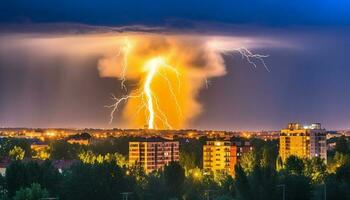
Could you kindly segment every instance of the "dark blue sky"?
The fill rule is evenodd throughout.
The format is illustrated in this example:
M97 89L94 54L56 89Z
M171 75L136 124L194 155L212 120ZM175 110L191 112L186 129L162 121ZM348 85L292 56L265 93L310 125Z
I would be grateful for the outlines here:
M235 0L189 0L185 1L173 0L164 1L160 0L147 1L143 0L116 1L100 0L86 0L82 1L60 0L47 1L35 0L6 0L1 2L1 11L0 18L2 22L74 22L98 25L124 25L135 24L162 25L166 24L170 21L176 19L203 21L211 21L235 24L261 24L269 26L280 26L282 27L294 25L349 25L350 9L350 2L345 0L339 0L335 1L329 0L304 0L286 1L264 0L239 1Z
M99 1L95 0L75 1L6 0L0 2L0 29L3 34L22 32L50 32L47 25L60 27L57 23L81 24L112 27L138 25L164 27L178 32L185 31L203 31L234 35L273 38L293 44L296 48L264 47L256 50L271 56L265 60L272 72L259 68L255 69L237 56L225 57L228 73L225 77L215 78L208 89L201 91L199 99L204 105L205 109L202 115L194 121L191 127L206 129L249 129L253 130L268 129L279 129L292 120L304 123L321 122L328 129L350 129L350 66L349 62L350 50L350 1L330 1L322 0L286 1L265 0L241 1L159 1ZM86 68L74 75L74 66L63 66L59 59L48 69L45 62L32 61L24 55L17 57L7 57L6 49L2 49L0 56L0 126L63 126L74 127L78 126L101 127L105 126L108 113L102 106L108 104L108 94L115 91L116 80L98 78L95 62L97 58L91 58L91 62L86 63Z

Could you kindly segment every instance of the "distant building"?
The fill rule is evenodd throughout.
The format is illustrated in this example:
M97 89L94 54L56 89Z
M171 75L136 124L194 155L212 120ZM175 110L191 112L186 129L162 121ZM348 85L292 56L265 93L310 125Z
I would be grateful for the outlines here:
M34 151L40 151L41 150L50 148L48 144L42 143L36 144L38 143L33 143L35 144L31 144L31 150Z
M323 158L326 162L327 158L326 131L324 128L322 128L320 123L315 123L308 126L302 126L298 123L289 123L287 128L281 130L280 136L279 147L279 154L284 162L290 155L294 155L303 158L309 158L318 157Z
M89 145L92 137L91 136L89 133L83 132L85 133L77 134L73 135L67 138L67 142L71 144L88 145Z
M239 161L242 155L253 150L253 148L250 143L251 142L245 141L236 141L232 143L234 144L232 145L235 145L237 149L237 161Z
M89 144L89 140L81 139L70 139L66 141L71 144L88 145Z
M328 131L327 134L327 140L334 138L338 138L344 136L341 132L333 131Z
M207 141L203 148L203 169L210 172L214 173L224 173L229 175L234 176L234 166L238 163L240 158L243 154L252 150L252 148L248 142L241 142L221 141L215 140L217 141Z
M172 161L179 161L179 141L171 141L159 138L151 138L149 139L145 139L142 141L133 142L129 142L129 165L135 165L137 164L144 168L146 173L148 173L161 168L165 165Z

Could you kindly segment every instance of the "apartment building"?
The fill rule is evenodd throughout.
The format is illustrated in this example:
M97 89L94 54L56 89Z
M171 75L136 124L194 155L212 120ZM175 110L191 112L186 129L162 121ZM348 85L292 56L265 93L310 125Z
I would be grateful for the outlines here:
M179 141L172 141L159 138L151 138L149 139L145 139L141 141L129 142L129 165L139 165L143 167L146 173L149 173L153 171L161 168L165 165L172 161L179 161Z
M314 123L309 126L303 126L298 123L289 123L287 127L281 130L280 136L279 147L279 154L284 162L290 155L294 155L303 158L308 158L319 157L327 161L327 156L326 133L326 129L322 128L320 123Z
M217 173L225 173L234 176L234 166L238 163L240 158L243 154L252 150L252 148L248 142L240 142L222 141L216 140L214 141L207 141L203 148L203 169L208 172Z

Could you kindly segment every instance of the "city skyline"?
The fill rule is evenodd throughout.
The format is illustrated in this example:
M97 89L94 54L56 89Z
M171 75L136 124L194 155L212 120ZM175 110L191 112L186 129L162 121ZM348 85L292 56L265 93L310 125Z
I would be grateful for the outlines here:
M350 199L350 61L350 0L291 1L259 0L185 0L74 0L6 0L0 2L0 200L190 200L327 200Z
M186 36L204 40L216 39L231 48L246 47L255 54L268 55L264 60L269 70L256 60L256 68L236 52L222 56L224 64L224 72L209 74L207 87L200 86L193 98L201 108L195 110L196 116L190 117L179 129L224 130L280 130L287 122L300 122L309 124L320 121L327 130L350 129L349 91L350 81L346 75L350 72L347 56L350 46L349 30L350 18L347 5L322 1L317 4L309 2L304 4L292 3L285 7L283 3L268 3L266 7L259 1L252 11L247 3L236 3L220 4L204 3L200 5L194 1L175 6L174 2L166 4L159 1L159 7L150 5L141 0L138 15L129 3L103 3L89 2L81 6L81 12L71 12L80 6L63 1L55 4L33 2L19 6L14 2L3 3L2 9L7 8L0 15L0 90L2 94L0 101L0 126L5 127L130 128L141 128L145 126L131 126L122 117L123 109L116 113L112 124L108 124L110 111L106 106L111 104L110 93L121 96L124 92L120 87L120 77L101 77L98 66L99 61L105 57L105 51L117 51L118 46L113 46L111 42L115 36L133 34L172 37ZM240 8L246 11L242 16L225 7ZM106 9L106 13L90 10L95 6ZM113 12L112 6L125 8L124 12ZM125 83L131 88L135 87L135 80L129 80ZM39 12L43 9L50 11L57 15ZM161 6L167 8L170 12L163 12ZM154 15L146 15L148 8ZM127 17L121 17L127 12L132 13ZM282 9L272 9L273 5ZM187 113L192 114L193 110L189 109ZM107 37L101 39L99 34ZM292 13L285 12L288 8Z

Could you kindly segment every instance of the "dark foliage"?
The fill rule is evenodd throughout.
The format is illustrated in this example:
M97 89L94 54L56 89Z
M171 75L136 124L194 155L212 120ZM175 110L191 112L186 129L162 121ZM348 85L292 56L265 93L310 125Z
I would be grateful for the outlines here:
M63 189L61 193L62 199L69 200L75 200L79 199L90 200L105 199L103 200L121 199L121 193L126 191L126 182L123 174L122 169L113 163L103 162L105 163L92 165L90 164L76 163L63 175L64 177Z
M56 169L51 165L50 161L46 161L40 165L36 162L30 162L26 163L17 161L13 161L6 169L6 174L5 178L8 192L10 196L14 195L16 191L23 187L29 187L33 183L37 183L45 188L53 195L57 195L59 191L61 183L61 177L57 169Z
M185 144L181 155L188 155L187 159L170 163L161 170L146 174L140 166L120 167L114 162L107 162L88 164L77 162L60 174L48 160L39 164L38 162L14 161L8 166L5 178L0 176L0 199L13 199L15 194L17 199L31 199L31 191L40 196L58 197L63 200L75 200L122 199L122 192L131 192L128 199L135 200L158 200L171 199L194 200L209 199L264 200L281 200L285 188L285 196L287 200L310 200L323 199L326 190L327 199L350 199L350 163L346 154L337 152L338 157L328 164L335 170L328 175L326 166L322 159L301 159L292 155L276 170L275 164L277 157L277 143L273 141L267 142L255 139L251 141L254 148L252 155L245 158L246 162L255 164L246 166L252 167L248 170L239 165L235 165L235 178L222 174L203 174L200 169L202 160L196 157L202 157L202 147L203 141L193 139L180 141ZM103 140L99 143L88 146L73 145L63 141L57 141L51 144L52 159L69 159L76 158L79 151L88 150L100 153L111 153L116 152L126 154L125 148L131 138L124 137L111 140ZM338 144L338 150L344 151L345 148L341 148ZM33 187L33 183L38 185Z
M59 140L51 143L50 148L50 153L51 151L50 158L50 159L55 160L59 160L63 159L65 160L76 159L78 155L78 154L84 147L78 144L71 144L63 140Z
M0 152L0 156L1 158L9 156L8 155L9 151L15 147L16 146L22 148L25 152L25 157L31 157L32 154L31 149L31 145L30 141L25 139L11 138L1 138L0 141L0 147L1 145Z
M177 197L181 196L182 193L182 189L185 178L185 174L184 170L178 162L170 162L164 169L164 174L165 184L169 193L171 196L172 197Z

